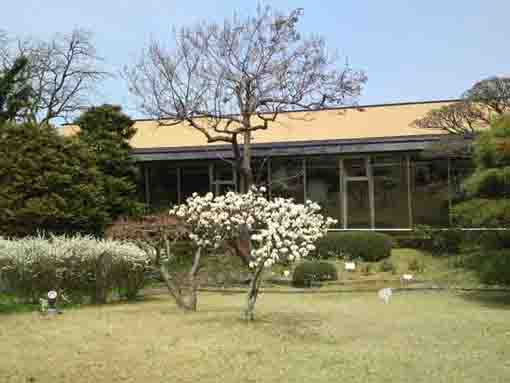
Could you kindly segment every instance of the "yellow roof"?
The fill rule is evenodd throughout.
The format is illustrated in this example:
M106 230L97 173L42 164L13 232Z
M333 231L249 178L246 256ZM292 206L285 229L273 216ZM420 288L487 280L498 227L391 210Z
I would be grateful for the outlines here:
M455 101L437 101L431 102L393 104L368 106L357 108L328 109L309 112L286 112L279 114L276 121L271 123L269 129L256 131L253 139L253 143L277 143L301 141L355 139L379 138L409 136L417 136L431 134L442 134L442 131L420 129L412 126L413 121L424 116L431 110L448 104ZM223 142L207 144L205 136L201 133L184 123L173 126L160 126L156 120L136 120L135 125L137 132L131 140L131 146L135 149L166 148L224 145ZM78 130L76 126L68 125L63 127L63 135L73 135Z

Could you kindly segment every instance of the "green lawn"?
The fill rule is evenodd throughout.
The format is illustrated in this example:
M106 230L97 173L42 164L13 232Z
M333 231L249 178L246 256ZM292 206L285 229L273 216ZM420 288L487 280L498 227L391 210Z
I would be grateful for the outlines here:
M480 283L476 273L461 267L457 267L456 263L457 257L440 257L431 255L418 250L410 249L394 249L391 256L388 260L395 266L395 271L381 272L380 267L382 262L358 264L355 272L348 272L344 270L344 262L340 260L327 260L336 264L339 278L337 282L327 283L321 289L355 288L360 289L365 288L372 289L387 285L389 281L393 281L392 285L396 287L400 285L400 278L403 273L412 273L417 282L424 282L430 285L435 285L444 287L451 286L470 288L471 287L478 287ZM409 266L412 260L417 260L419 264L424 268L420 271L410 270ZM276 266L272 268L276 274L281 276L286 267ZM363 266L368 264L370 265L370 272L365 274L362 270Z
M427 293L405 292L396 294L388 306L379 301L374 293L312 294L262 294L257 307L257 322L245 323L238 318L245 296L206 293L200 295L199 312L187 314L177 312L174 303L165 296L155 297L142 303L84 307L67 311L62 315L50 319L41 317L38 313L23 313L0 316L0 382L95 382L220 382L224 383L253 382L428 382L510 382L510 297L486 293L482 295L461 295L433 292Z

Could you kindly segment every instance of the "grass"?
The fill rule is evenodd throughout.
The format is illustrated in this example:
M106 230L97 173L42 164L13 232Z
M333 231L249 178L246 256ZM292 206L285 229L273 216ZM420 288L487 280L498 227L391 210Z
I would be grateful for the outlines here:
M476 287L480 285L479 279L474 271L459 267L455 263L455 257L442 257L434 256L418 250L410 249L394 249L391 256L387 260L394 265L395 271L390 271L384 272L380 271L381 262L357 264L357 270L353 272L344 271L344 262L341 260L327 260L336 264L338 272L338 282L326 283L323 288L338 288L339 285L360 288L368 288L373 289L393 281L393 284L399 285L401 275L405 273L412 273L415 277L417 281L425 282L436 285L445 286ZM414 271L409 269L410 263L415 259L421 266L424 270ZM286 268L281 266L273 267L276 274L281 275ZM361 271L365 265L370 265L370 273L365 273Z
M253 323L243 323L238 316L245 299L243 295L200 294L199 312L184 314L177 311L173 302L164 296L141 303L83 307L52 318L45 318L36 313L25 313L0 317L0 382L145 382L265 382L414 382L504 382L510 380L510 298L499 295L459 295L447 293L423 293L409 292L396 294L387 306L379 301L374 293L300 295L262 294L257 307L257 320Z

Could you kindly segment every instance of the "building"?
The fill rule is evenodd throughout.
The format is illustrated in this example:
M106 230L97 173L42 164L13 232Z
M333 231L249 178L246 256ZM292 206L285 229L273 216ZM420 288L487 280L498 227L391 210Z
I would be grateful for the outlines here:
M431 158L422 154L444 136L445 132L424 130L412 126L413 121L422 117L429 111L455 101L453 100L325 109L318 111L302 111L281 113L269 129L255 132L253 142L253 165L256 183L267 186L269 195L292 197L299 202L310 199L320 203L326 214L339 220L338 229L371 229L385 230L408 229L420 224L447 226L451 223L449 210L463 178L471 172L470 161L465 159ZM172 126L160 126L155 120L136 120L137 132L131 142L134 158L142 168L140 186L143 201L154 210L167 209L170 205L183 202L194 192L220 194L238 187L238 178L231 165L232 151L230 144L208 144L201 133L183 124ZM68 125L64 130L71 133L74 128Z

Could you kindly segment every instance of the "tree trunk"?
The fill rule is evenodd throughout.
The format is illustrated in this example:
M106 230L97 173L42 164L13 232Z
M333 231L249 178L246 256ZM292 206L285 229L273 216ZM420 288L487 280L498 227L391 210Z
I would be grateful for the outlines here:
M241 184L242 186L241 193L247 193L250 189L253 184L253 174L251 164L251 131L248 130L244 132L243 153L241 169L242 171L242 180Z
M110 285L110 275L112 259L111 260L111 255L104 253L98 257L96 264L96 279L95 288L94 303L103 304L107 302Z
M254 321L254 309L258 295L261 282L262 271L264 267L262 262L262 264L258 266L255 272L251 281L247 296L246 306L243 312L242 318L247 321Z
M202 248L198 248L195 254L195 257L193 265L191 269L188 277L190 286L189 287L190 291L189 295L189 301L188 306L191 311L196 311L197 307L197 294L198 284L196 279L196 275L199 269L199 264L201 256Z
M183 298L182 293L180 289L174 282L168 270L164 264L160 264L160 270L161 274L170 293L173 297L178 307L179 308L188 311L189 309L184 299Z
M164 264L160 264L160 272L170 293L175 300L177 307L185 311L197 311L197 296L198 284L196 279L196 275L200 267L200 262L202 251L199 247L196 252L193 265L188 275L188 295L187 300L182 288L182 286L175 282L172 276ZM167 243L167 251L169 251L169 243Z

